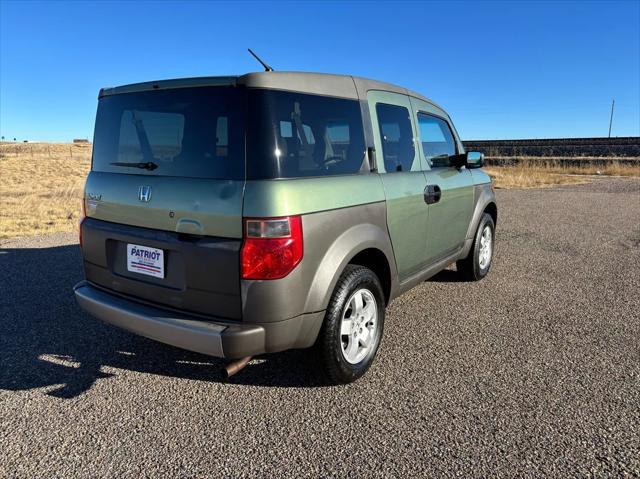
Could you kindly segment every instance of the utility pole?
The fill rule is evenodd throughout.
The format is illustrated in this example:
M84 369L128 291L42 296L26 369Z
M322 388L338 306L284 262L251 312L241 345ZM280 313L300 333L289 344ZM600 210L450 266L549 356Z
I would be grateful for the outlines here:
M613 99L612 102L610 118L609 132L608 135L609 139L611 137L611 133L613 116L614 111L615 99Z

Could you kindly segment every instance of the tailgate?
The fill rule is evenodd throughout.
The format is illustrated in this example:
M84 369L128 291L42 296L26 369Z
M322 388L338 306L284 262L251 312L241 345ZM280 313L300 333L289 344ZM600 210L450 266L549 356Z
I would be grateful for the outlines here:
M150 176L110 173L91 171L85 185L86 216L111 222L161 230L205 236L236 238L242 238L242 201L244 180L221 180L159 176Z

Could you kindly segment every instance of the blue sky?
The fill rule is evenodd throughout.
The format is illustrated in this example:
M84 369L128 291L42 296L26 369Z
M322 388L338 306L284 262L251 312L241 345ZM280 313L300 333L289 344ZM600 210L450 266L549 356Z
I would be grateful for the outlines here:
M142 81L175 77L235 74L261 69L245 50L251 46L276 69L346 73L397 83L424 94L448 109L463 139L607 136L611 98L616 98L613 136L640 135L640 0L597 2L395 2L233 2L45 2L0 0L0 133L7 138L38 140L68 140L75 137L91 137L99 87Z

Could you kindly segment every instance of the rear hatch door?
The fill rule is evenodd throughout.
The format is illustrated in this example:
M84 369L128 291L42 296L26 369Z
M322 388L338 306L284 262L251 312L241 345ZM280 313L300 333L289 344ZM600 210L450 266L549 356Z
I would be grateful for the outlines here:
M85 269L87 279L97 285L137 299L209 316L239 319L241 314L239 268L239 252L242 239L242 208L244 181L244 91L238 87L227 85L128 91L101 97L97 113L92 168L85 186L85 207L87 218L82 226Z

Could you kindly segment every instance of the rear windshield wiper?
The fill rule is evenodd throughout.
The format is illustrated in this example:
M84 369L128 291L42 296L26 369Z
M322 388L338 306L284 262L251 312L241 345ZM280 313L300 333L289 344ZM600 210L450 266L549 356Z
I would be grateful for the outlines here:
M155 163L150 161L148 162L114 162L110 163L111 165L125 167L136 167L141 169L154 170L159 166Z

